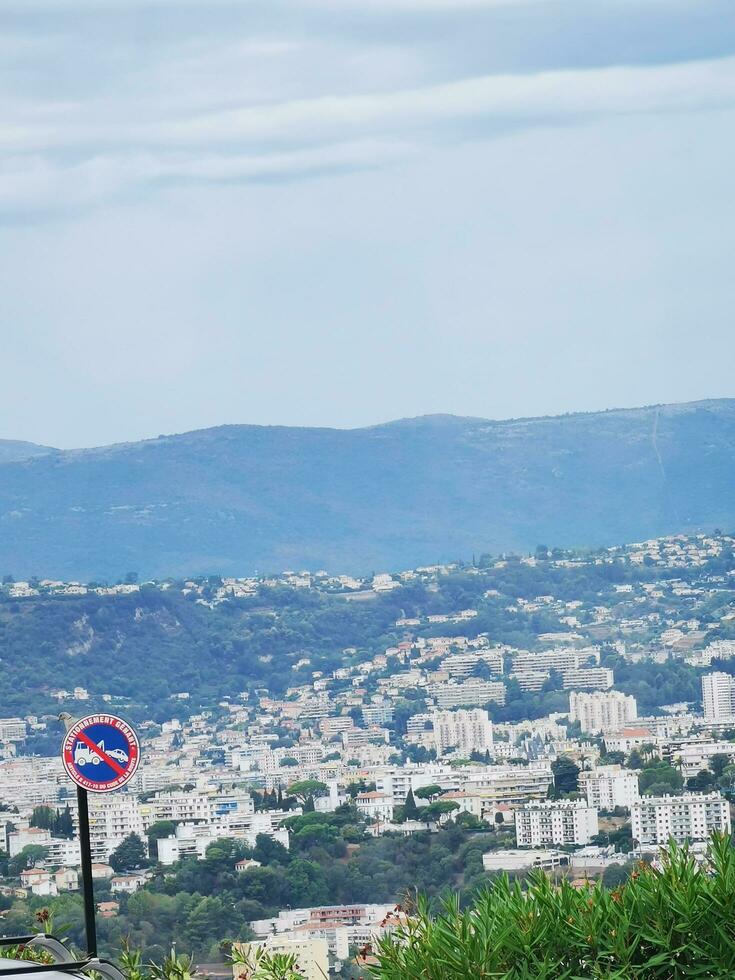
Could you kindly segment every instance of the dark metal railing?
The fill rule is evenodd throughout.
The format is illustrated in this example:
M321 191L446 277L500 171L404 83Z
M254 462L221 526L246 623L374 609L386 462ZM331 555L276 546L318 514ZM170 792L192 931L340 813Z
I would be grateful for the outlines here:
M0 937L0 947L20 946L45 951L53 957L54 963L45 963L28 960L15 960L11 961L0 956L0 978L41 973L88 973L93 971L107 980L125 980L125 975L111 962L93 957L86 957L82 959L76 959L68 948L54 936L43 934L33 934L7 937Z

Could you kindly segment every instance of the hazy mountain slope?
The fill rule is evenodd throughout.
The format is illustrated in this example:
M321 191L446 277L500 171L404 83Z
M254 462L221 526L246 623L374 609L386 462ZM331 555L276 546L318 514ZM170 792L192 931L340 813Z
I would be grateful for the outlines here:
M735 527L735 400L723 400L664 407L502 422L446 417L427 417L358 430L231 426L94 450L63 452L0 465L0 569L14 573L86 578L115 577L131 569L147 576L202 572L239 573L297 567L366 571L415 565L489 550L528 549L541 542L551 545L598 545L694 528Z
M37 456L57 452L54 448L38 445L33 443L15 440L8 440L0 439L0 463L18 461Z

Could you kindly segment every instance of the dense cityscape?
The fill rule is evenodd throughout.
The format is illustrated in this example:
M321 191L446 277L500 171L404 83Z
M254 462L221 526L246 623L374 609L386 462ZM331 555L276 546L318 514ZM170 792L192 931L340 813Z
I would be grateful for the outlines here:
M358 975L355 959L404 922L418 891L433 897L455 888L468 897L503 872L522 880L537 867L577 885L599 878L611 887L626 880L640 859L657 866L660 848L675 840L703 860L712 832L731 833L730 800L735 792L735 562L732 535L673 536L582 554L539 546L531 556L481 556L469 562L355 577L291 571L263 578L213 578L140 583L133 572L118 584L4 579L0 604L0 657L5 658L9 624L63 610L66 660L116 656L105 633L95 628L100 608L125 610L135 623L153 615L159 601L182 603L215 622L255 609L257 639L235 690L202 676L188 689L176 675L167 677L168 694L153 716L145 696L110 687L92 671L88 683L63 686L64 672L30 680L35 714L0 718L0 876L0 918L7 933L27 931L42 907L80 938L81 916L76 803L58 753L64 717L113 712L134 718L142 743L142 765L126 791L90 799L92 848L102 943L112 950L127 939L153 958L178 942L210 973L228 973L226 957L234 941L242 948L296 951L307 976ZM311 607L358 616L365 642L338 648L315 645L293 627L293 614ZM159 617L157 626L174 634L177 626ZM290 628L288 643L277 630L284 619Z

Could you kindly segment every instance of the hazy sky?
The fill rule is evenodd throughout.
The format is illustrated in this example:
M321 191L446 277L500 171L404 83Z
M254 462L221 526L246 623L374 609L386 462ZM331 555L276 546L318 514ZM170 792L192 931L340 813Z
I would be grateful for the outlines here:
M0 0L0 435L67 447L105 443L230 422L355 426L432 411L500 418L735 395L735 15L729 0Z

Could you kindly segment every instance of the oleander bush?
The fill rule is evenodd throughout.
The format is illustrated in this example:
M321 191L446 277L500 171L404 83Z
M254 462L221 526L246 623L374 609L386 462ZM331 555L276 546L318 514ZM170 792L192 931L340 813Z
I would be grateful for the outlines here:
M600 884L575 889L567 880L556 886L542 871L531 875L525 888L502 875L466 909L460 908L457 896L445 901L439 913L432 916L427 901L419 901L416 913L405 926L380 940L373 952L378 963L365 965L365 974L377 980L457 980L499 978L510 980L573 980L584 978L615 980L671 980L682 978L735 978L735 854L729 837L719 836L711 840L707 860L699 867L688 849L671 844L665 852L660 871L641 862L625 884L611 891Z

